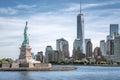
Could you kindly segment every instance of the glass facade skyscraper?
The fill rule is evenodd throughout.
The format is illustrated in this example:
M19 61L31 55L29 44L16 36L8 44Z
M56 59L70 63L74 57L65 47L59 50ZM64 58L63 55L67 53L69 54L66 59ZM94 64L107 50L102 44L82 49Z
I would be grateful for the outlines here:
M114 43L114 50L115 62L119 62L120 60L120 36L116 37L115 36Z
M106 44L105 40L101 40L100 43L100 49L103 56L106 56Z
M76 60L82 60L80 59L85 58L85 54L83 54L82 50L81 52L82 48L81 50L82 46L82 44L80 39L75 39L73 45L73 53L72 57Z
M119 25L117 24L110 24L110 35L112 38L120 32L118 31L119 29Z
M68 41L63 38L59 39L57 39L56 42L56 50L57 50L62 54L63 54L65 58L68 58L69 56L69 45Z
M82 47L82 50L81 50L84 54L85 50L84 47L85 43L84 38L84 16L81 12L81 8L80 10L80 14L78 14L77 19L77 38L80 39L82 44L81 43Z
M88 41L86 45L86 58L92 58L92 45L91 41Z

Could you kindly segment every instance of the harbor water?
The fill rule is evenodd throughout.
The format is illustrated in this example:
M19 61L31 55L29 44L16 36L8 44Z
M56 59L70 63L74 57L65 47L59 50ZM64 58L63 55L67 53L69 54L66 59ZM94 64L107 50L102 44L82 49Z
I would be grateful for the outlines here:
M1 70L0 74L0 80L120 80L120 67L105 67L101 66L103 67L99 66L63 66L66 67L75 67L78 69L71 71L12 71L14 72L8 71L2 72Z

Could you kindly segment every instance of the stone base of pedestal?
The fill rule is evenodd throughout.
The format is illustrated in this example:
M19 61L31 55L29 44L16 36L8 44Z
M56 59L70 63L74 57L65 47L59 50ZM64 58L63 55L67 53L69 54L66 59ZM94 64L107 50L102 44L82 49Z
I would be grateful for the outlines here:
M12 63L11 69L12 68L19 68L19 63Z
M19 65L19 67L23 67L30 68L34 68L34 64L32 63L23 63Z
M11 64L7 63L3 63L2 66L2 68L10 68L11 66Z
M34 66L36 68L51 68L52 66L52 64L48 63L35 63Z

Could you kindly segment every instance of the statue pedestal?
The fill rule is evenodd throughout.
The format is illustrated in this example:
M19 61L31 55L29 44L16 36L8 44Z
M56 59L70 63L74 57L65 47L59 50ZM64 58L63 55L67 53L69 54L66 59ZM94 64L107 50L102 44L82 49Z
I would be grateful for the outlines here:
M34 68L34 64L32 63L23 63L19 65L21 66L19 67L28 68Z
M3 63L2 66L2 68L10 68L10 64L8 63Z
M19 63L12 63L11 69L12 68L19 68Z
M20 49L19 64L20 62L20 64L25 63L31 63L32 57L31 53L31 49L30 46L22 46Z

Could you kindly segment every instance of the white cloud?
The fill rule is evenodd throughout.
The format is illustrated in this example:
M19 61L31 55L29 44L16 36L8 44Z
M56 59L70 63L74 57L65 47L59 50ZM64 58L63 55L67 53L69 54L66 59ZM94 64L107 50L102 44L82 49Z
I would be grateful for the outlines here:
M94 7L98 7L108 5L117 4L115 3L120 3L120 1L107 1L109 2L97 3L90 3L82 4L82 9L85 9ZM59 10L62 11L64 12L65 11L76 11L80 10L80 4L76 3L71 3L73 4L70 4L67 8Z
M108 5L112 5L118 3L120 3L120 1L107 1L109 2L97 3L87 4L83 5L83 9L94 7L103 6Z
M18 13L18 10L17 10L13 8L8 7L6 8L0 8L0 14L8 14L13 15Z
M19 4L21 5L17 5L16 8L21 9L29 9L37 7L36 5L31 5Z
M26 13L33 12L30 10L37 7L37 5L31 5L19 4L19 5L12 7L4 7L2 8L1 6L0 10L0 14L5 15L12 15L19 14L19 13L24 11L19 9L25 9L30 11L26 11Z

